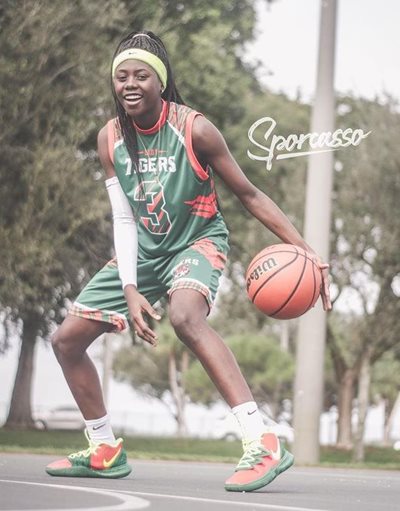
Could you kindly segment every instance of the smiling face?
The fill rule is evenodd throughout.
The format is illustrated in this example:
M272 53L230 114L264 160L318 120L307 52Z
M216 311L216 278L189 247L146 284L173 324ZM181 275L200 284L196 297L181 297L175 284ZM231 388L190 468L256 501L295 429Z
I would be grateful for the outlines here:
M149 126L144 126L150 123L150 128L157 120L161 110L161 83L155 71L147 64L138 60L129 59L123 62L117 67L113 80L116 96L126 112L136 123L145 128ZM154 117L154 122L152 123Z

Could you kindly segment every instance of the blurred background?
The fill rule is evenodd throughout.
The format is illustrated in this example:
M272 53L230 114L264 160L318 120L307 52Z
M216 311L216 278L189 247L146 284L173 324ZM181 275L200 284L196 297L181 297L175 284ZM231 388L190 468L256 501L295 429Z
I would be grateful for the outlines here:
M303 231L307 160L303 158L276 161L268 173L263 164L247 158L249 126L261 117L270 116L277 121L276 135L309 133L316 84L320 0L162 1L147 2L114 0L4 2L0 6L1 73L0 78L1 153L0 168L0 423L7 428L81 428L80 414L70 408L74 403L48 340L82 286L113 254L110 210L96 153L96 132L114 115L109 80L110 59L121 36L133 29L148 28L161 36L167 47L178 87L186 103L207 115L222 131L234 156L250 179L279 204L299 230ZM319 442L351 450L357 441L395 447L400 440L400 393L399 300L400 292L399 217L400 182L399 109L400 71L398 63L400 5L394 0L379 5L371 0L338 2L335 86L335 126L373 132L360 146L335 151L330 241L333 311L328 317L324 372L324 393ZM236 428L199 364L183 349L167 322L164 303L158 304L165 316L159 328L160 347L151 351L128 333L97 339L91 350L102 379L114 427L131 434L194 436L212 438L237 438ZM278 240L248 215L233 196L218 182L223 212L231 232L230 260L211 319L233 350L268 420L274 420L282 436L292 442L293 388L298 320L278 321L263 316L249 304L244 287L243 273L255 253ZM367 395L366 414L359 415L358 402Z

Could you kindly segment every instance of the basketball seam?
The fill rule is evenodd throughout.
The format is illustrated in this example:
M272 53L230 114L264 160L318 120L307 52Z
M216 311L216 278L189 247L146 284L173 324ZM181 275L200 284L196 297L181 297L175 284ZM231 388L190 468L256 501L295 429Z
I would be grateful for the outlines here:
M300 284L304 275L306 266L307 264L307 257L303 258L305 259L304 264L302 270L295 287L292 292L284 303L274 312L269 316L273 317L277 314L288 304L299 287Z
M301 253L296 250L296 252L293 252L293 250L281 250L277 249L272 252L268 252L267 256L268 255L278 253L287 253L291 254L295 253L304 257L305 257L309 258L307 253ZM254 258L249 264L248 268L249 268L246 273L247 274L249 273L249 269L251 268L253 264L256 264L259 260L264 258L266 254L261 254L263 255L256 255L257 259Z
M256 297L260 291L269 281L283 270L288 266L292 264L297 259L300 254L296 250L295 258L292 260L288 262L278 270L272 275L267 278L257 290L251 300L253 304L254 302ZM289 251L287 252L293 254L293 252Z

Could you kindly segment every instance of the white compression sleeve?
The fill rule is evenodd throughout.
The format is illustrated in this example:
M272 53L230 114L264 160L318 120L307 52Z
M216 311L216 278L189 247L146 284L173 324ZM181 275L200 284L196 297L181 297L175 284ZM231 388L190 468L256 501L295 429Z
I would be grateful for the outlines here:
M123 288L129 284L137 285L137 266L138 244L137 226L133 214L130 204L120 184L117 175L106 180L105 183L110 200L113 214L114 242L115 249L118 265L119 273Z

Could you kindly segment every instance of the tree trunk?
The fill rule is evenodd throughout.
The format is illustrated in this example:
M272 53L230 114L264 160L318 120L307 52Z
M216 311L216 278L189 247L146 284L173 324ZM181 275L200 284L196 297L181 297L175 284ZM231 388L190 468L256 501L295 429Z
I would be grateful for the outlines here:
M338 405L338 426L337 447L347 449L352 449L352 424L351 420L352 416L352 404L354 393L354 388L355 372L354 368L346 368L339 382Z
M365 422L369 404L369 396L371 373L371 354L369 349L366 349L362 357L358 385L358 418L353 455L353 460L357 462L363 462L365 457L364 440Z
M395 417L400 410L400 391L398 394L395 402L385 425L384 434L384 445L386 446L390 446L391 444L391 432L393 425L393 424Z
M180 375L178 371L176 360L176 353L172 350L169 355L169 378L170 388L173 399L175 406L175 418L177 422L177 435L181 437L187 435L187 430L185 417L184 413L185 409L185 393L182 388L180 380L181 380Z
M32 417L31 396L32 392L32 385L34 366L34 353L37 335L37 329L30 321L25 321L23 329L20 353L17 371L14 384L8 416L4 427L11 429L26 429L35 427Z

